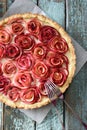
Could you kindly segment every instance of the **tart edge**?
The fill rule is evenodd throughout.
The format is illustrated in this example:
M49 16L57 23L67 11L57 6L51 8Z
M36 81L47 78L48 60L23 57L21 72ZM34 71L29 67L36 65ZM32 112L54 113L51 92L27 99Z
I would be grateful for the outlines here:
M76 66L76 58L74 46L73 47L71 39L70 37L67 33L61 26L62 25L60 25L54 21L49 18L42 15L29 13L25 13L23 14L19 14L13 15L0 21L0 26L4 25L5 24L10 20L15 18L22 17L25 19L32 18L37 18L41 21L47 23L51 26L55 28L56 28L57 32L58 30L59 32L62 36L67 42L69 46L69 50L71 55L71 59L70 60L71 64L68 77L65 83L62 87L59 87L59 88L63 94L69 86L69 85L71 82L75 72ZM9 99L9 97L7 100L7 96L3 95L5 94L0 94L0 101L6 104L7 105L8 105L14 108L17 108L30 109L38 108L46 105L50 103L50 101L48 97L44 97L41 102L38 102L34 104L26 104L20 101L14 102Z

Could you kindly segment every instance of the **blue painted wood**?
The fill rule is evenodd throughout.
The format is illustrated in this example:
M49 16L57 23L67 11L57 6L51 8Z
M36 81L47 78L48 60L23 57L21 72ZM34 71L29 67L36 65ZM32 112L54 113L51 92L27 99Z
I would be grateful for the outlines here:
M72 37L78 41L81 46L83 46L87 51L87 0L82 0L84 1L78 0L74 1L72 0L68 0L68 16L66 22L67 20L67 28L66 28L69 33L70 33ZM84 66L75 78L73 82L68 90L66 94L66 99L74 110L79 113L80 117L87 123L87 92L87 64L84 65ZM84 129L81 124L77 120L68 109L66 109L65 114L65 119L66 129L69 130L84 130Z
M39 0L32 0L36 5L37 3L37 1Z
M7 0L7 4L6 2L7 6L7 10L10 6L15 0Z
M4 113L4 130L35 130L35 122L26 116L24 115L26 114L21 113L18 109L14 109L7 106L5 106Z
M53 106L53 108L51 108L51 110L48 114L44 121L40 124L37 124L36 122L36 130L62 130L62 126L60 122L60 119L61 119L62 122L63 120L63 106L62 102L58 101L57 100L57 105L56 106L59 113L57 116L56 110ZM59 118L59 117L60 117L60 118Z
M39 0L38 4L41 9L43 9L44 13L45 11L47 15L54 20L64 27L65 27L65 0L42 0L44 1L40 0Z
M3 103L0 103L0 130L3 130Z
M6 4L6 0L0 0L0 17L2 17L5 12L7 7Z

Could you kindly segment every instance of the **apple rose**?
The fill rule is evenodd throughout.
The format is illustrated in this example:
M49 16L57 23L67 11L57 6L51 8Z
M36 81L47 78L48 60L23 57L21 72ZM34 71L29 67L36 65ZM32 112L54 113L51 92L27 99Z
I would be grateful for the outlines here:
M46 96L47 94L46 87L45 89L44 82L41 82L39 86L38 87L41 94L42 95Z
M68 46L66 41L64 41L66 40L60 37L56 36L54 37L50 40L48 44L49 48L55 52L62 53L66 53L68 50Z
M2 63L0 63L0 75L2 75Z
M7 87L10 88L6 91L8 92L6 93L10 100L14 101L14 102L18 101L18 100L20 97L20 90L21 89L17 88L17 86L12 85Z
M0 58L3 58L5 54L5 46L0 43Z
M29 70L33 67L34 61L34 60L31 55L32 54L27 54L25 53L20 56L22 57L19 57L17 61L17 66L18 64L19 69L24 70L30 69Z
M14 65L13 61L10 60L6 62L5 63L2 67L3 68L3 72L8 76L11 76L17 72L17 68L15 64Z
M52 73L50 78L52 79L54 83L60 87L65 83L68 75L68 70L65 68L60 68L53 71L55 72Z
M12 38L11 35L12 34L9 34L6 30L2 29L1 31L0 29L0 42L6 44L10 43Z
M68 65L68 61L69 62L67 57L66 56L62 54L63 55L59 54L55 53L56 52L49 51L46 58L47 59L46 62L49 66L54 67L58 67L65 66L67 69Z
M22 51L21 50L17 45L13 43L13 44L7 46L6 49L6 56L9 58L17 58L20 54L21 56Z
M67 57L68 56L62 55L63 63L63 67L67 69L68 70L69 61Z
M60 36L59 32L57 32L57 30L50 26L46 25L45 25L41 28L39 37L42 42L46 43L52 38L57 35Z
M13 33L18 35L19 34L23 33L24 32L24 28L22 24L20 23L16 23L16 22L12 24L12 31Z
M37 86L32 87L34 86L30 87L32 88L26 89L21 91L20 96L21 101L23 101L25 103L32 104L36 102L39 102L41 99L41 95L38 88L37 87Z
M27 72L20 72L15 76L14 83L19 87L17 88L23 89L30 88L32 80L32 79L31 75Z
M54 67L58 67L57 66L59 67L62 66L63 62L62 56L61 55L57 55L57 57L50 57L48 62L50 66Z
M41 24L38 20L34 19L33 19L29 21L27 25L28 29L29 32L33 35L37 36L39 34L41 26Z
M31 36L27 34L27 35L22 34L17 36L16 35L15 41L22 49L26 49L31 50L33 47L35 43L34 39L30 37Z
M20 23L24 22L23 21L23 18L21 17L17 17L19 18L15 18L8 20L7 24Z
M34 51L33 54L36 59L38 58L39 59L43 59L45 57L46 53L46 47L42 45L44 44L40 43L38 44L34 47Z
M44 65L46 64L40 61L39 61L34 65L34 69L33 72L36 76L36 77L41 79L42 80L46 78L47 76L48 78L49 71L47 65Z
M0 92L3 92L6 86L8 86L10 83L11 82L10 79L5 77L1 75L0 78Z

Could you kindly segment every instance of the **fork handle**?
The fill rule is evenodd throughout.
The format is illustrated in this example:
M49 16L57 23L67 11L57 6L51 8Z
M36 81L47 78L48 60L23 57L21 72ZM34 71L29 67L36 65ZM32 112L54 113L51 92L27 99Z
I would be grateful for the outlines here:
M52 103L55 108L57 114L59 118L62 128L62 130L66 130L60 117L59 112L54 101L52 101Z
M84 127L86 130L87 130L87 124L83 122L79 115L75 112L67 102L65 99L62 99L63 101L66 105L71 111L73 114L80 122Z

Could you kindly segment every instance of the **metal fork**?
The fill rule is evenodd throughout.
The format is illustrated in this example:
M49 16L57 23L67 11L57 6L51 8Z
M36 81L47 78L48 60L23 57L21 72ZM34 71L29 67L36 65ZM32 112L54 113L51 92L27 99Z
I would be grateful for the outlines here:
M48 96L52 103L56 98L57 97L62 100L71 111L73 114L80 122L84 127L86 130L87 130L87 124L84 122L82 120L78 114L74 111L64 98L64 97L63 93L59 90L58 86L53 83L49 78L45 83L44 85L46 90L47 90L47 92Z
M56 111L58 115L62 128L62 130L65 130L65 128L59 114L58 108L57 110L56 106L56 102L55 101L57 100L55 100L57 96L57 95L61 95L61 94L58 89L55 89L49 85L48 80L44 85L47 91L48 96L51 101L51 102L55 108Z

